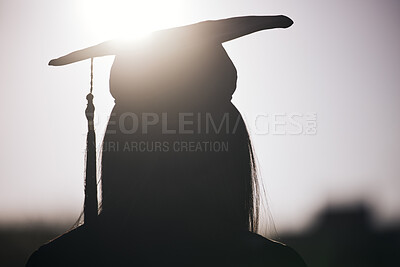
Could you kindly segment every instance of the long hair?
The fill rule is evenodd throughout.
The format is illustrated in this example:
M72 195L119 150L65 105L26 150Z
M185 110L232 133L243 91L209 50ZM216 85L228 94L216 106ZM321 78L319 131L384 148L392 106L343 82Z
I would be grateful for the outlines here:
M234 105L230 104L215 108L206 107L194 112L182 112L186 117L182 121L182 113L179 109L153 112L133 112L131 108L115 106L104 137L101 166L102 197L100 216L116 221L129 228L136 228L142 231L182 231L187 233L224 232L249 230L255 232L258 226L259 198L257 175L252 145L244 121ZM182 129L182 123L186 123L186 129Z

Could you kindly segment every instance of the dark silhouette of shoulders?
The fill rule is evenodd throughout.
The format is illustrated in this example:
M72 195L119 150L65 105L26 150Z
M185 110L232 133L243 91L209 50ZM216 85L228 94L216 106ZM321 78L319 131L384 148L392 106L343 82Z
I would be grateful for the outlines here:
M247 232L243 234L243 245L246 250L250 252L249 262L256 264L253 266L283 266L294 267L307 266L303 260L295 250L290 247L283 244L266 238L260 235L251 232Z
M283 244L273 241L251 232L243 232L234 237L225 240L207 244L179 244L173 243L156 245L152 240L148 245L143 243L139 244L133 240L127 240L123 237L112 237L101 235L94 229L90 229L83 225L42 246L32 254L25 267L48 266L163 266L259 266L302 267L306 266L301 257L291 248Z

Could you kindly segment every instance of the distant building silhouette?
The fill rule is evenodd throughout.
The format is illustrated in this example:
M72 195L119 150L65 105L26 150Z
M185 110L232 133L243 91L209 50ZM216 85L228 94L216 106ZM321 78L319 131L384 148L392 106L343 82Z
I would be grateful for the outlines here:
M328 208L321 213L316 222L309 230L301 234L295 235L289 235L282 237L283 241L297 249L303 256L309 267L353 267L360 266L364 267L375 266L400 266L399 254L400 248L400 227L398 226L391 229L379 229L373 225L371 218L371 212L367 206L360 204L360 205L342 208L334 207Z

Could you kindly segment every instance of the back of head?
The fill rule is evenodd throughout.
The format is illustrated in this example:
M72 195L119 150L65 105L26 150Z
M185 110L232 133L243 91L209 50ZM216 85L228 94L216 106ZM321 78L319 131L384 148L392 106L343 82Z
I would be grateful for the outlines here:
M243 120L240 114L230 101L232 94L236 87L236 70L221 44L210 43L200 46L187 43L177 44L173 41L162 39L159 43L155 37L153 44L137 50L137 48L116 56L111 72L110 89L116 101L103 143L102 164L102 216L123 226L126 231L153 233L172 233L191 236L254 229L256 225L254 198L256 183L253 176L253 161L249 137Z

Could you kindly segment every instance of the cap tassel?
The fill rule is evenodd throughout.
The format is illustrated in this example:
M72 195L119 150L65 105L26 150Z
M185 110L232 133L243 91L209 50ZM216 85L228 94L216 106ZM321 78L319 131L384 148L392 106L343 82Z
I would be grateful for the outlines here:
M94 114L95 108L93 102L93 58L91 58L91 82L90 93L85 97L88 101L86 110L85 111L86 117L88 121L87 145L86 154L86 166L85 189L84 212L84 224L90 224L94 222L98 214L97 184L96 171L96 139L94 127Z

